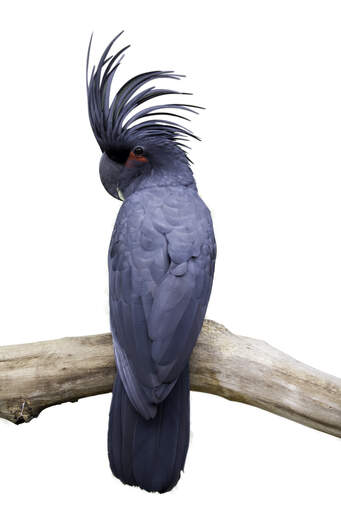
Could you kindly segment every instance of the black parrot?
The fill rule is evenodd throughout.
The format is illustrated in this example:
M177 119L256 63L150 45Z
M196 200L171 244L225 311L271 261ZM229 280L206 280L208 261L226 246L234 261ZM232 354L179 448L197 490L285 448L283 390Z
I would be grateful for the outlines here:
M189 359L203 323L212 287L216 253L216 246L210 211L199 196L183 142L190 136L195 137L191 131L175 122L152 117L159 114L184 118L168 109L179 109L194 112L195 106L175 103L135 109L149 100L168 94L184 94L172 90L152 87L140 88L152 80L161 78L180 79L171 71L153 71L140 74L124 84L110 102L111 84L127 46L113 56L109 56L110 49L120 34L106 48L97 66L93 68L90 78L88 71L91 40L89 47L87 63L87 88L89 117L92 129L102 152L100 163L100 178L107 192L123 202L115 223L108 253L110 309L110 321L118 373L114 383L109 420L108 441L108 453L112 473L124 483L140 487L148 491L167 492L175 486L184 467L189 441Z

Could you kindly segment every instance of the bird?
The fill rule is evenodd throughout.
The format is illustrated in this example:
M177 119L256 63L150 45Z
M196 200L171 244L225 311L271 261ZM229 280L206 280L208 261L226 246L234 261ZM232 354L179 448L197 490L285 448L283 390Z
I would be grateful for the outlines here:
M111 40L96 65L89 70L92 35L88 48L86 64L86 80L88 111L91 128L102 153L99 165L100 179L107 192L122 203L118 212L111 237L108 254L110 326L117 372L112 390L107 441L109 463L113 475L124 483L151 492L166 493L176 485L184 469L190 439L190 397L189 360L202 327L212 288L216 256L216 245L211 212L199 195L186 142L193 138L201 140L182 123L190 119L181 114L198 112L201 107L185 103L151 104L150 100L168 95L190 94L156 86L154 81L159 79L180 80L183 76L171 71L151 71L138 74L122 85L111 100L113 80L129 45L114 53L112 49L123 31Z

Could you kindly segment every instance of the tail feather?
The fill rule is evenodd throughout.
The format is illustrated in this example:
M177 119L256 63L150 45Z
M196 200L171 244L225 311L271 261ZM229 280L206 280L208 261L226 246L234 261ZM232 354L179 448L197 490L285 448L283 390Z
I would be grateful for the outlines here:
M108 445L108 452L111 469L114 475L126 484L138 486L148 491L166 492L175 486L184 467L189 441L189 368L187 364L174 387L164 401L159 404L156 416L152 419L146 420L134 409L126 393L119 375L116 375L109 418Z

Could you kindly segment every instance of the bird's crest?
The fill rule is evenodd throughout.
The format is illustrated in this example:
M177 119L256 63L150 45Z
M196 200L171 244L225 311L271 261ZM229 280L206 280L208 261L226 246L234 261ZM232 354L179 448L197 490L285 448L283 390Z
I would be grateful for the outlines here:
M178 145L187 148L182 142L188 140L188 137L193 137L199 140L190 130L175 122L156 118L140 121L141 119L159 115L171 116L187 120L187 118L174 112L165 112L164 109L179 109L197 113L194 109L203 108L194 105L174 103L150 106L138 111L134 112L136 108L151 99L169 94L190 94L168 89L157 88L153 86L140 90L144 85L152 80L162 78L179 79L185 75L177 75L172 71L151 71L140 74L127 81L118 91L110 103L110 93L112 81L124 55L124 51L131 45L126 46L111 57L109 53L114 43L122 33L122 31L109 43L99 61L97 67L93 67L90 78L88 70L92 36L90 40L87 57L86 75L89 117L93 132L100 147L103 152L109 150L115 142L122 138L144 136L162 138L174 142ZM129 114L133 115L127 120Z

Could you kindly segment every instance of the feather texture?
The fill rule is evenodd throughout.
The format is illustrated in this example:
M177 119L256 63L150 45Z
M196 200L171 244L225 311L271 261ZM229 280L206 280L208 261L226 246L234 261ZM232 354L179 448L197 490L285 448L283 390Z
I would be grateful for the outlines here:
M116 222L109 250L110 310L116 358L119 375L114 389L111 420L115 425L109 433L109 453L114 474L127 483L131 482L145 489L163 492L170 489L177 481L184 466L188 446L189 410L188 361L202 326L212 286L216 248L209 211L194 189L183 187L160 187L157 194L149 188L134 193L123 203ZM122 407L129 407L129 429L122 434L115 413L116 402L120 403L118 417L122 417ZM125 455L123 446L129 446L130 454L126 460L126 467L123 462ZM126 438L131 431L134 422L134 444Z
M134 112L137 107L152 99L166 95L186 95L190 94L170 89L160 89L153 86L140 90L144 86L151 81L162 78L177 80L183 76L170 71L163 71L157 70L143 73L134 77L124 84L118 91L110 103L111 83L129 45L126 46L112 56L108 56L113 45L123 32L120 32L108 45L102 55L97 66L93 67L89 78L89 65L92 36L88 48L86 71L86 79L88 102L88 109L91 126L97 141L102 151L109 151L113 144L122 137L135 137L140 135L157 137L172 141L182 146L181 140L185 140L189 137L199 138L188 129L170 120L158 119L148 120L134 124L144 118L160 114L184 119L188 118L173 112L158 112L165 109L183 110L193 113L197 113L195 109L203 108L195 105L176 103L172 103L147 107L137 112ZM133 114L131 118L126 120L129 114Z
M166 399L159 405L157 413L153 419L145 420L131 404L119 375L115 379L109 420L108 441L108 453L111 470L123 483L140 487L151 492L166 492L172 489L178 481L183 470L189 442L189 369L187 364L175 386Z
M100 166L101 180L107 191L116 198L125 197L115 223L108 253L110 321L118 373L114 385L109 419L108 442L108 454L112 471L122 482L151 491L167 492L176 484L184 467L189 441L189 359L203 323L212 287L216 254L216 247L210 211L199 196L183 142L196 135L174 120L157 119L159 115L188 120L182 113L195 113L198 106L170 102L163 105L144 106L150 100L172 94L185 94L169 89L150 87L150 81L161 78L178 79L182 76L169 71L153 71L139 74L124 84L110 102L111 85L127 46L110 57L110 49L120 34L110 42L89 77L90 40L87 61L87 86L89 118L96 139L103 153Z

